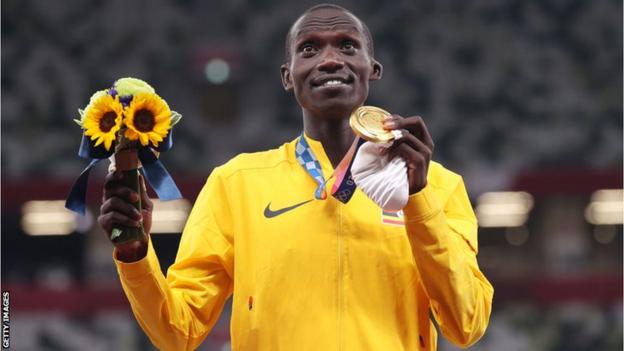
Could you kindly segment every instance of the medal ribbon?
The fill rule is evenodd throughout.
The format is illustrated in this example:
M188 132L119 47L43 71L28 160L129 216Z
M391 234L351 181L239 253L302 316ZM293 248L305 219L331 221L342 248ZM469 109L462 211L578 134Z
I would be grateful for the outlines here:
M306 140L303 133L299 137L295 150L295 155L298 162L318 184L315 194L315 198L319 200L325 200L327 197L326 188L326 183L333 177L337 177L331 190L331 195L343 203L347 203L353 195L356 189L356 185L351 176L350 168L355 154L357 150L365 141L357 136L348 151L329 178L325 181L320 164Z

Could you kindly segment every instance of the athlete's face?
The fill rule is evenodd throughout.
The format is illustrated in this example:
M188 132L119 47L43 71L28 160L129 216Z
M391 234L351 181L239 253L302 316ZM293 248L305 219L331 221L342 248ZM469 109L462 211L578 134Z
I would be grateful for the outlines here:
M302 17L292 26L290 45L290 62L281 66L282 80L286 90L293 90L296 98L302 108L320 116L346 116L357 107L362 105L368 96L369 81L380 79L382 70L381 65L370 56L366 37L359 20L352 15L336 9L320 9Z

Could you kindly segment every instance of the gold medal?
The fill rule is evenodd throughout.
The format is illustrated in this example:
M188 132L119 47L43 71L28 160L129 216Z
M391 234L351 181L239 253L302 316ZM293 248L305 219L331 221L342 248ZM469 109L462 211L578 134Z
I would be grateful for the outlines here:
M391 141L395 138L394 134L389 130L384 129L383 124L384 118L390 115L390 113L380 108L372 106L362 106L358 108L351 114L349 122L351 127L356 134L366 140L376 143L387 143Z

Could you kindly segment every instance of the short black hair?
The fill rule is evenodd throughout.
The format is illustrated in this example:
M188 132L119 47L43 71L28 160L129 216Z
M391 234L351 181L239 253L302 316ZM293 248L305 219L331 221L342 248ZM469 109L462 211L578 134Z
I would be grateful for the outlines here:
M360 19L354 14L350 11L338 5L327 3L322 3L324 4L319 4L307 9L303 13L291 26L288 31L286 36L285 47L285 60L287 63L290 62L291 54L291 50L292 30L295 23L302 17L310 13L323 9L332 9L342 11L346 13L351 15L357 19L362 26L365 37L367 43L366 43L369 54L373 59L374 55L374 48L373 39L369 29L367 25Z

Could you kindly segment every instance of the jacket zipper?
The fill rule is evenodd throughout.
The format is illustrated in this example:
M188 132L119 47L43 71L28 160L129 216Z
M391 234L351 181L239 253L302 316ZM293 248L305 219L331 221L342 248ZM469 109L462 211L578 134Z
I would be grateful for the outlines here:
M342 337L341 333L342 321L342 313L343 305L342 307L343 299L343 277L342 238L342 204L338 204L338 228L337 232L338 260L338 272L337 311L338 314L337 325L338 351L342 350Z

